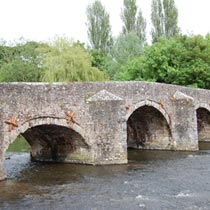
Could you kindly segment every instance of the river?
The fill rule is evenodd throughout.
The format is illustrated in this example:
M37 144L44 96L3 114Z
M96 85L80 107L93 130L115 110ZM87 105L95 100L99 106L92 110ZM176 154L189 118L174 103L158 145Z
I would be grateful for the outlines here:
M0 182L0 210L24 210L28 209L37 210L138 210L210 210L210 150L189 153L189 152L144 151L136 150L129 150L129 164L125 165L103 166L98 166L67 164L43 164L30 162L29 153L7 152L4 163L8 176L7 180Z

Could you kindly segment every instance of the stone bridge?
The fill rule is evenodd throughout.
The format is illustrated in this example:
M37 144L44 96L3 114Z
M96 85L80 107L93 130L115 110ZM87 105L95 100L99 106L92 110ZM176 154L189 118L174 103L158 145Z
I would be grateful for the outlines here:
M87 83L0 83L0 179L4 179L6 176L3 166L4 154L11 143L20 135L24 136L31 148L31 159L35 161L52 161L91 164L95 165L100 164L122 164L127 163L127 148L153 149L168 150L189 150L194 151L198 150L198 145L199 141L208 141L210 138L210 90L188 88L180 86L142 82L89 82Z

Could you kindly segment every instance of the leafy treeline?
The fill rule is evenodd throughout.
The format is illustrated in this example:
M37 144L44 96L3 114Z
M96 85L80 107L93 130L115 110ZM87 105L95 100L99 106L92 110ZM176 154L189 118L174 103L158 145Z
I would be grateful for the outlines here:
M151 30L152 44L147 44L146 33L146 20L143 15L143 11L138 7L135 0L125 0L121 11L122 29L120 33L117 37L112 37L111 24L109 18L109 14L99 0L87 6L87 31L90 43L86 45L82 43L73 41L65 37L58 37L48 43L40 43L32 41L22 41L21 43L11 46L4 43L0 44L0 82L19 81L28 81L32 82L39 81L53 82L64 81L93 81L116 80L140 80L183 85L210 89L210 35L203 36L197 35L182 35L177 23L178 21L178 11L173 0L152 0L151 9Z
M148 44L144 49L144 53L140 56L135 58L128 61L126 65L122 65L119 71L115 75L115 79L122 80L141 80L157 82L173 84L177 84L187 86L197 87L210 89L210 35L206 35L206 37L199 36L192 36L180 35L170 39L162 38L150 46Z
M50 43L24 42L20 44L13 46L0 45L0 82L22 82L20 81L28 82L45 82L90 81L99 81L108 80L106 74L95 67L92 66L92 57L89 51L85 49L83 45L79 42L74 42L64 37L57 37L54 41Z
M29 41L31 42L26 42L20 43L14 46L7 46L3 44L1 44L0 49L0 81L3 82L25 81L35 82L36 81L40 81L41 73L41 69L39 63L39 58L38 54L37 49L43 45L43 46L46 44L41 44L34 42Z

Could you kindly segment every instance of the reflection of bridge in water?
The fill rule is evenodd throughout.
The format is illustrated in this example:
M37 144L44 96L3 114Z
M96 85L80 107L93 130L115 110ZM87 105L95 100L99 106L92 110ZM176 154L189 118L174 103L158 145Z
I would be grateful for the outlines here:
M4 171L2 164L5 152L10 144L16 139L19 134L23 135L31 147L31 154L32 160L39 161L52 161L91 164L119 164L127 162L127 147L146 149L177 150L198 150L198 141L206 141L210 140L210 91L156 83L136 82L106 82L103 83L0 83L0 137L1 143L0 152L1 172L0 179L5 178Z

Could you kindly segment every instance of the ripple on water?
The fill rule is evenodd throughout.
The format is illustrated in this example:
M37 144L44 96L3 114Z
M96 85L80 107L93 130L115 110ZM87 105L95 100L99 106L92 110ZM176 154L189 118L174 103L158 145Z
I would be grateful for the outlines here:
M192 153L144 151L130 151L130 157L131 159L129 165L111 166L86 166L63 164L47 164L31 163L29 160L29 154L9 153L4 163L9 177L8 181L0 182L0 209L3 210L50 209L56 209L89 210L93 209L102 210L108 209L113 210L131 210L143 209L152 210L174 210L181 209L185 210L196 209L209 209L210 203L210 151Z
M188 191L184 191L179 193L174 197L179 198L192 197L194 197L194 194L193 193L189 193L191 192L187 190Z

